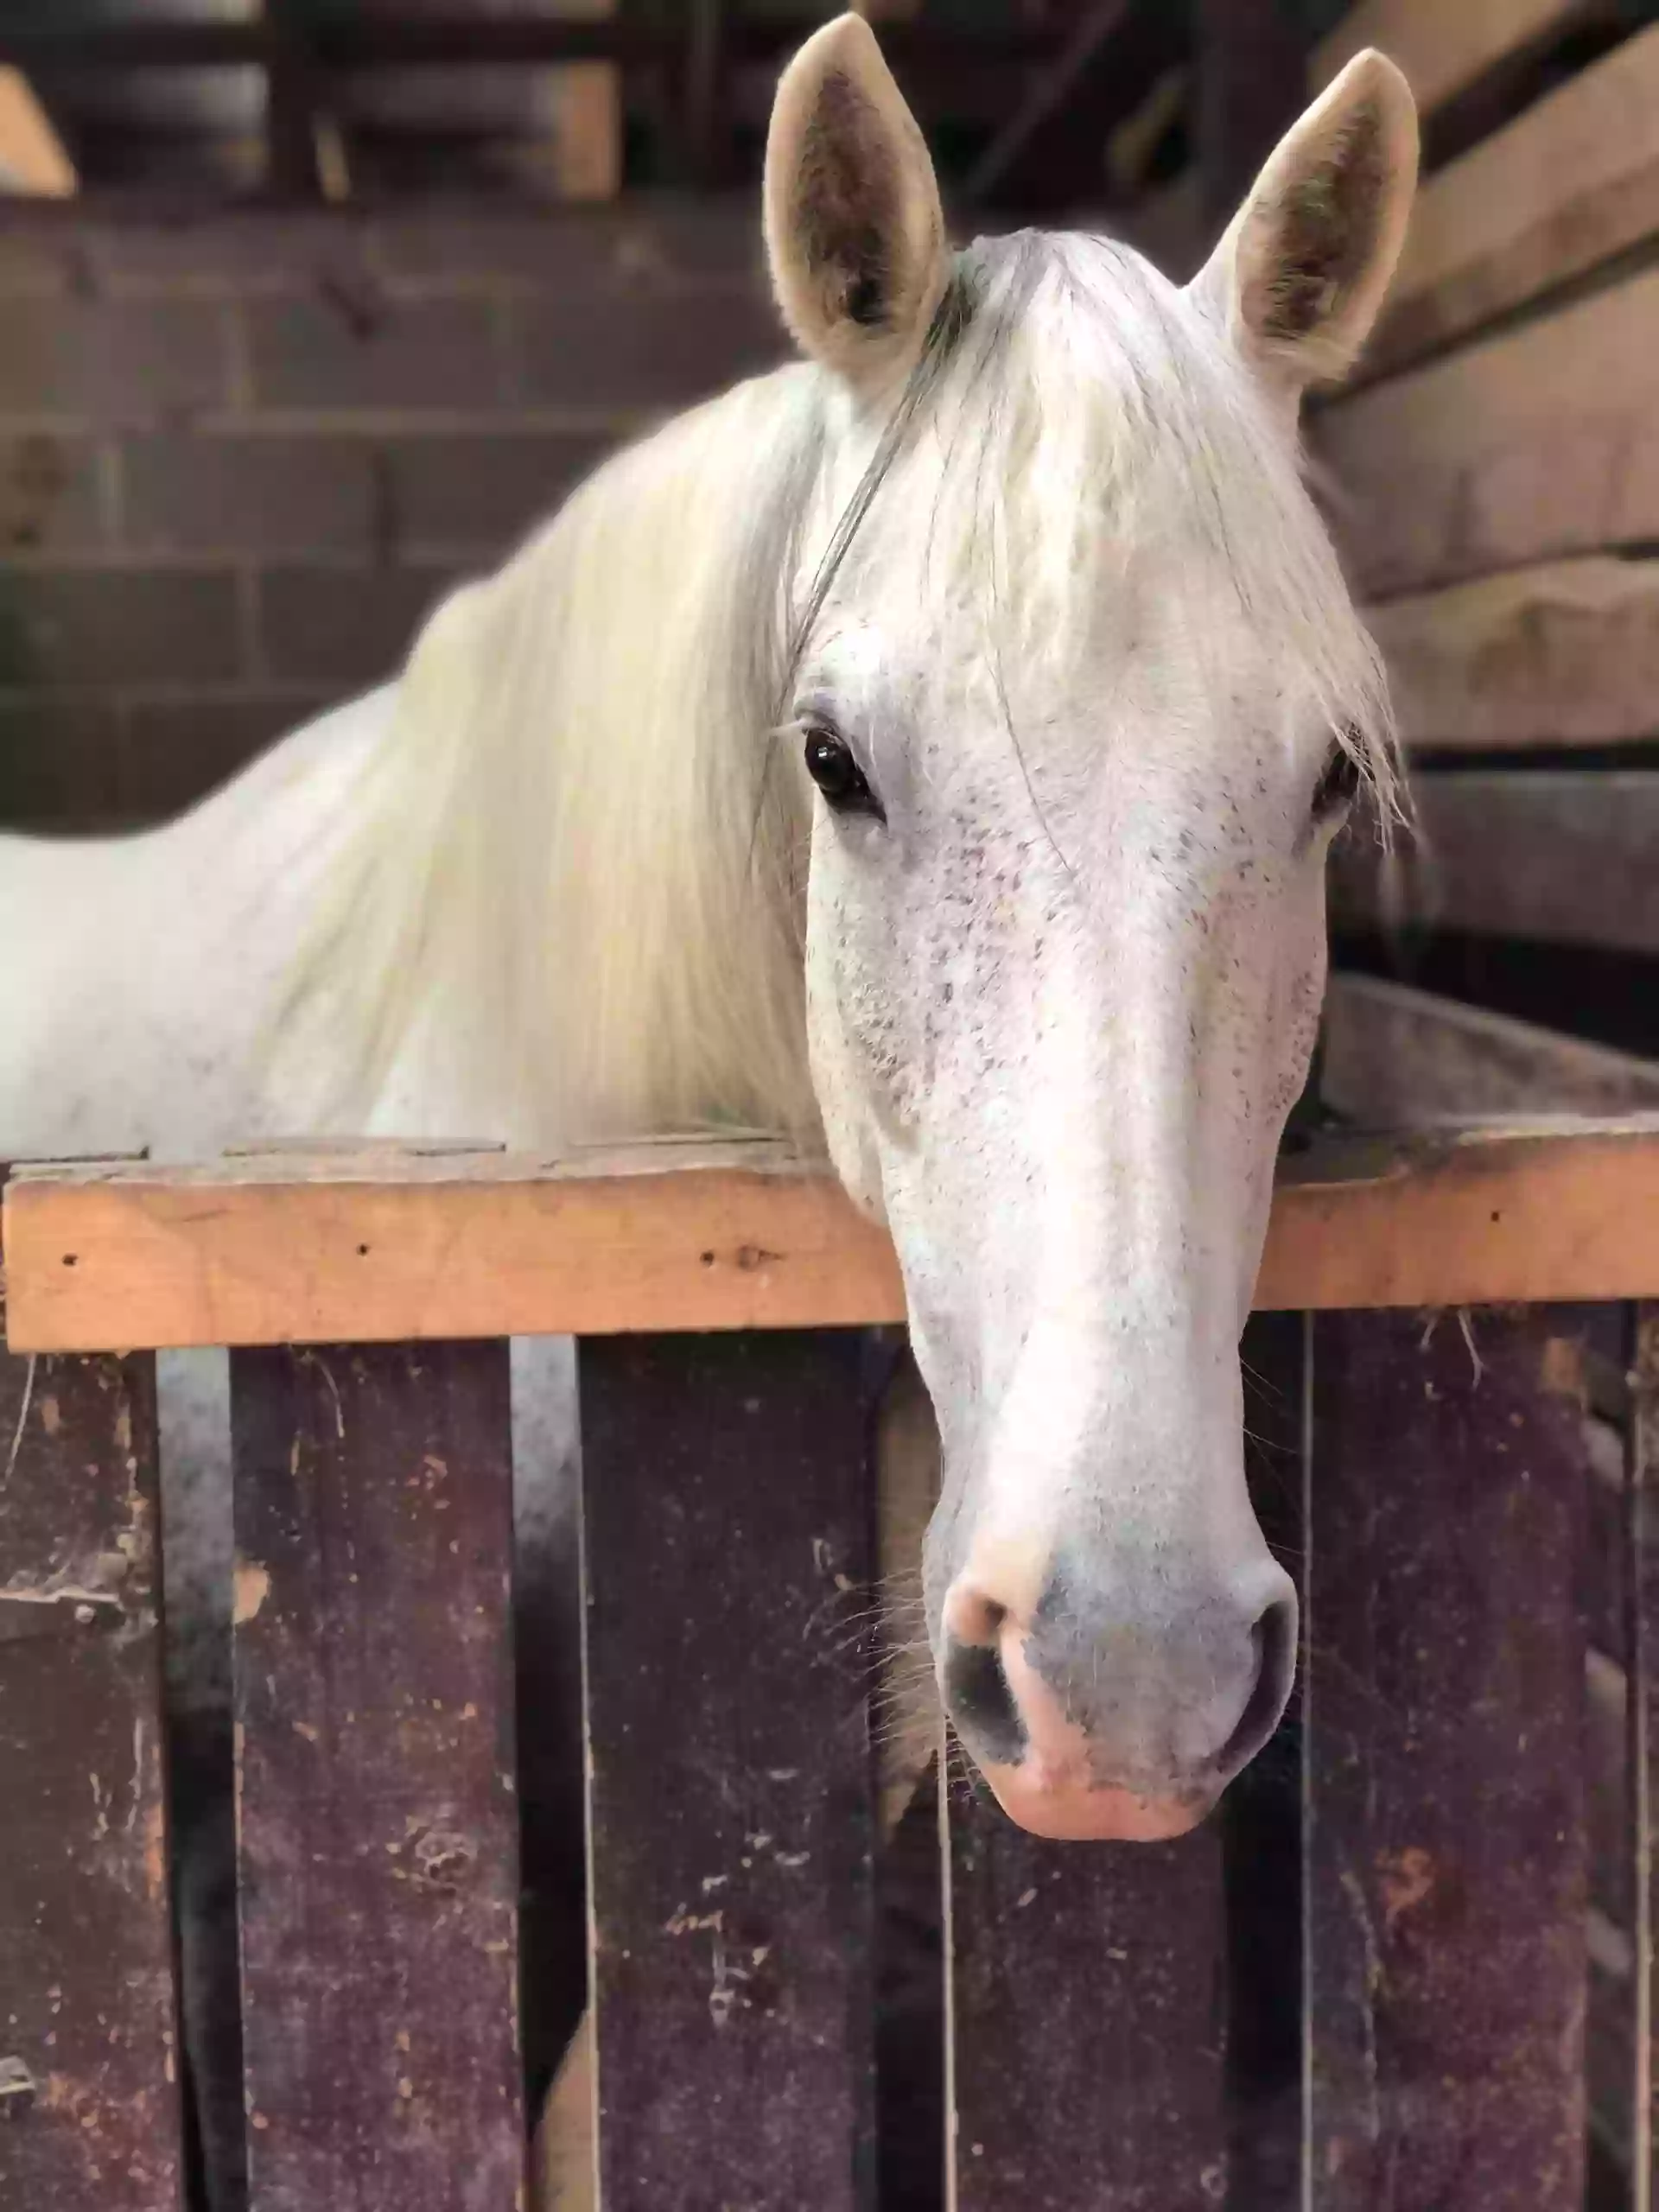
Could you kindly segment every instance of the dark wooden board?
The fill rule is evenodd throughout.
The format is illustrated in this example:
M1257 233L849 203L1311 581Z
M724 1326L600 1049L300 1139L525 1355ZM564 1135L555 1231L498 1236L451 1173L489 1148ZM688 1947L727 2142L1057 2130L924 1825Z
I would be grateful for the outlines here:
M1634 1562L1630 1654L1632 1786L1631 1845L1634 1862L1636 1923L1632 1930L1630 2164L1633 2171L1645 2174L1649 2203L1659 2184L1659 2114L1656 2114L1653 2055L1655 1990L1654 1931L1659 1908L1659 1875L1654 1854L1654 1808L1659 1768L1659 1306L1646 1304L1637 1308L1632 1373L1630 1496Z
M1583 1629L1578 1601L1587 1482L1574 1315L1473 1313L1472 1352L1455 1315L1335 1314L1314 1319L1307 1629L1308 1928L1312 2057L1311 2158L1320 2212L1359 2212L1385 2202L1452 2212L1531 2212L1582 2201L1586 1903Z
M867 1611L873 1535L861 1340L854 1332L589 1340L580 1348L587 1606L591 1857L603 2199L607 2212L855 2212L872 2204L874 2187L872 1781L866 1718L868 1657L856 1622Z
M1629 952L1651 958L1659 953L1659 877L1651 862L1659 844L1659 772L1640 770L1420 772L1413 784L1424 843L1410 849L1399 919L1408 925L1498 938L1518 937ZM1374 855L1356 840L1344 839L1332 856L1332 900L1338 925L1387 925L1384 881Z
M252 2212L517 2212L525 2164L516 2024L518 1860L510 1626L512 1513L507 1346L488 1343L232 1353L237 1552L235 1651L244 2024Z
M1226 2083L1229 2141L1228 2202L1252 2212L1300 2212L1302 2180L1304 2061L1302 1883L1303 1748L1300 1657L1296 1684L1276 1735L1228 1790L1219 1812L1225 1868L1228 1942ZM1246 1466L1251 1497L1263 1533L1305 1600L1306 1356L1308 1319L1300 1313L1253 1315L1242 1340Z
M163 1799L154 1363L150 1357L0 1357L0 2205L22 2212L161 2212L176 2202L181 2184L181 2139Z
M1224 2070L1226 1943L1221 1831L1214 1821L1173 1844L1046 1843L1015 1829L977 1780L954 1783L950 1802L955 2199L960 2212L1074 2212L1085 2204L1120 2212L1206 2212L1224 2200L1228 2150Z

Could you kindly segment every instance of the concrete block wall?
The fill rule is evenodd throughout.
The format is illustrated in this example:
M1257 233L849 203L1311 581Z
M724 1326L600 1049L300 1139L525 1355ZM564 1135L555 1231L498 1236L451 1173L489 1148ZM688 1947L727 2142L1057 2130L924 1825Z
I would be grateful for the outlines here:
M396 670L424 612L453 579L491 567L607 449L667 413L781 357L783 344L760 275L757 212L749 200L728 206L668 204L513 216L443 209L377 215L227 213L186 221L105 220L73 210L8 211L0 235L0 826L110 829L154 821L188 804L299 719Z

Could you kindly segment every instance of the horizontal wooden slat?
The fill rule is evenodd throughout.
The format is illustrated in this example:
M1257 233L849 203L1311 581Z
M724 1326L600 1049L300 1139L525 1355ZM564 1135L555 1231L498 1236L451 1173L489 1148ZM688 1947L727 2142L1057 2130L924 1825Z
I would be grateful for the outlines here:
M1604 743L1650 737L1659 731L1659 561L1592 557L1516 570L1389 603L1372 611L1369 624L1387 659L1402 733L1411 745L1470 750Z
M1366 349L1365 372L1396 366L1572 278L1659 230L1659 25L1624 43L1521 114L1514 122L1433 176L1420 194L1385 319ZM1442 7L1440 20L1456 16Z
M1357 1127L1395 1130L1520 1111L1604 1115L1659 1111L1659 1064L1378 978L1339 973L1332 977L1325 1006L1320 1095L1335 1113Z
M1311 442L1336 487L1336 527L1360 591L1380 599L1492 570L1623 544L1659 541L1659 410L1653 406L1653 361L1659 345L1659 270L1651 270L1569 307L1328 406L1315 420Z
M1405 71L1421 108L1429 112L1464 91L1497 66L1584 22L1607 19L1613 10L1593 0L1359 0L1315 48L1310 61L1310 84L1316 91L1330 82L1354 55L1369 46L1382 48Z
M887 1240L855 1214L830 1178L776 1146L648 1147L584 1164L586 1174L501 1156L347 1162L249 1161L178 1173L141 1167L22 1172L5 1192L5 1240L11 1347L23 1351L127 1346L848 1325L902 1320L902 1290ZM1277 1198L1256 1301L1262 1307L1354 1306L1629 1297L1659 1283L1659 1118L1548 1123L1324 1146L1289 1163Z
M1400 918L1444 930L1659 956L1659 772L1455 771L1418 775L1414 789L1425 842L1407 871ZM1371 855L1357 850L1336 856L1332 881L1333 912L1343 921L1375 923L1383 911L1378 873Z

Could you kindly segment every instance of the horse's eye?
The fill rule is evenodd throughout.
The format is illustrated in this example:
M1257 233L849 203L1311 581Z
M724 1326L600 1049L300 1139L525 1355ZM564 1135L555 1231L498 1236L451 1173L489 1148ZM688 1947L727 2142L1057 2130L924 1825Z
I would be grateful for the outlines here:
M1351 805L1359 788L1361 772L1357 755L1339 741L1333 744L1315 791L1313 812L1316 823L1328 820Z
M832 809L840 813L862 812L885 821L884 812L849 745L836 733L820 726L808 728L805 738L805 761L809 774Z

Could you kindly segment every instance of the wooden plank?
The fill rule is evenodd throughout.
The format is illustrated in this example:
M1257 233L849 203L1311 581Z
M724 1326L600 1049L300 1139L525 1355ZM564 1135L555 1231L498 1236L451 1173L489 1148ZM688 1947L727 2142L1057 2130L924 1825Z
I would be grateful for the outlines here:
M0 1359L0 2203L60 2212L153 2212L178 2202L182 2180L163 1791L154 1362L115 1359Z
M1496 67L1589 22L1610 20L1616 9L1592 0L1460 0L1449 7L1445 0L1359 0L1314 49L1308 69L1311 89L1323 89L1357 54L1369 47L1381 48L1405 71L1421 109L1430 112L1464 92Z
M1659 26L1636 35L1527 109L1511 124L1430 178L1419 195L1386 316L1365 351L1365 374L1394 368L1593 268L1659 230Z
M1386 598L1486 571L1659 539L1659 413L1652 405L1651 359L1659 332L1659 270L1651 270L1570 306L1322 408L1311 424L1313 448L1334 483L1335 520L1357 587L1366 596Z
M620 70L613 61L589 61L569 65L555 73L548 86L552 124L554 174L560 198L578 203L615 199L622 182L622 118ZM617 16L616 0L560 0L556 14L578 21L606 21Z
M1659 1110L1659 1065L1391 982L1339 972L1329 980L1325 1010L1320 1096L1330 1109L1354 1128L1388 1130L1440 1126L1522 1111L1611 1115Z
M1645 739L1659 734L1659 561L1590 557L1521 569L1389 603L1370 611L1368 623L1387 660L1402 735L1410 745L1462 752L1600 744Z
M1582 2202L1586 1868L1582 1756L1584 1656L1577 1596L1585 1477L1579 1403L1554 1387L1573 1367L1572 1317L1478 1313L1467 1340L1455 1317L1332 1315L1314 1323L1307 1649L1310 2163L1323 2212L1397 2202L1458 2212L1525 2212Z
M111 1338L154 1345L338 1341L347 1325L359 1341L893 1324L904 1319L902 1288L887 1240L853 1211L826 1173L777 1146L716 1147L640 1147L587 1178L510 1157L234 1161L210 1170L109 1167L19 1170L5 1192L10 1344L22 1351L85 1349ZM1402 1137L1326 1141L1283 1161L1255 1300L1259 1309L1643 1296L1659 1267L1659 1122L1541 1118ZM677 1155L702 1163L664 1172Z
M1424 843L1406 872L1395 919L1423 926L1652 955L1659 950L1659 771L1455 772L1421 772L1414 785ZM1384 912L1382 886L1373 856L1351 848L1335 857L1331 884L1332 912L1343 922L1375 922Z
M517 2024L517 1854L510 1605L512 1539L507 1346L485 1344L239 1352L232 1360L236 1535L235 1672L244 2034L251 2212L518 2212L525 2163Z
M1635 1914L1631 1930L1630 2112L1629 2162L1637 2205L1651 2206L1659 2190L1659 2132L1653 2051L1656 2017L1656 1926L1659 1924L1659 1858L1655 1850L1656 1777L1659 1777L1659 1305L1646 1304L1637 1312L1634 1335L1630 1491L1634 1583L1629 1671L1632 1799L1631 1826Z
M717 2203L754 2212L851 2212L874 2205L873 1769L864 1716L869 1659L856 1623L868 1606L873 1531L861 1339L853 1332L643 1339L581 1346L592 1888L602 2196L607 2212L697 2212Z
M1226 1935L1220 1830L1213 1823L1169 1844L1072 1846L1043 1841L1014 1828L976 1778L959 1783L949 1802L953 2117L950 2137L957 2212L1076 2212L1080 2205L1111 2206L1113 2212L1212 2212L1225 2193L1227 2152L1224 2044Z
M1305 2127L1303 1745L1300 1663L1279 1732L1226 1792L1219 1810L1225 1872L1228 1932L1226 2085L1229 2133L1226 2202L1253 2212L1300 2212ZM1241 1341L1246 1469L1251 1500L1265 1538L1306 1602L1306 1376L1308 1318L1299 1312L1253 1315Z

